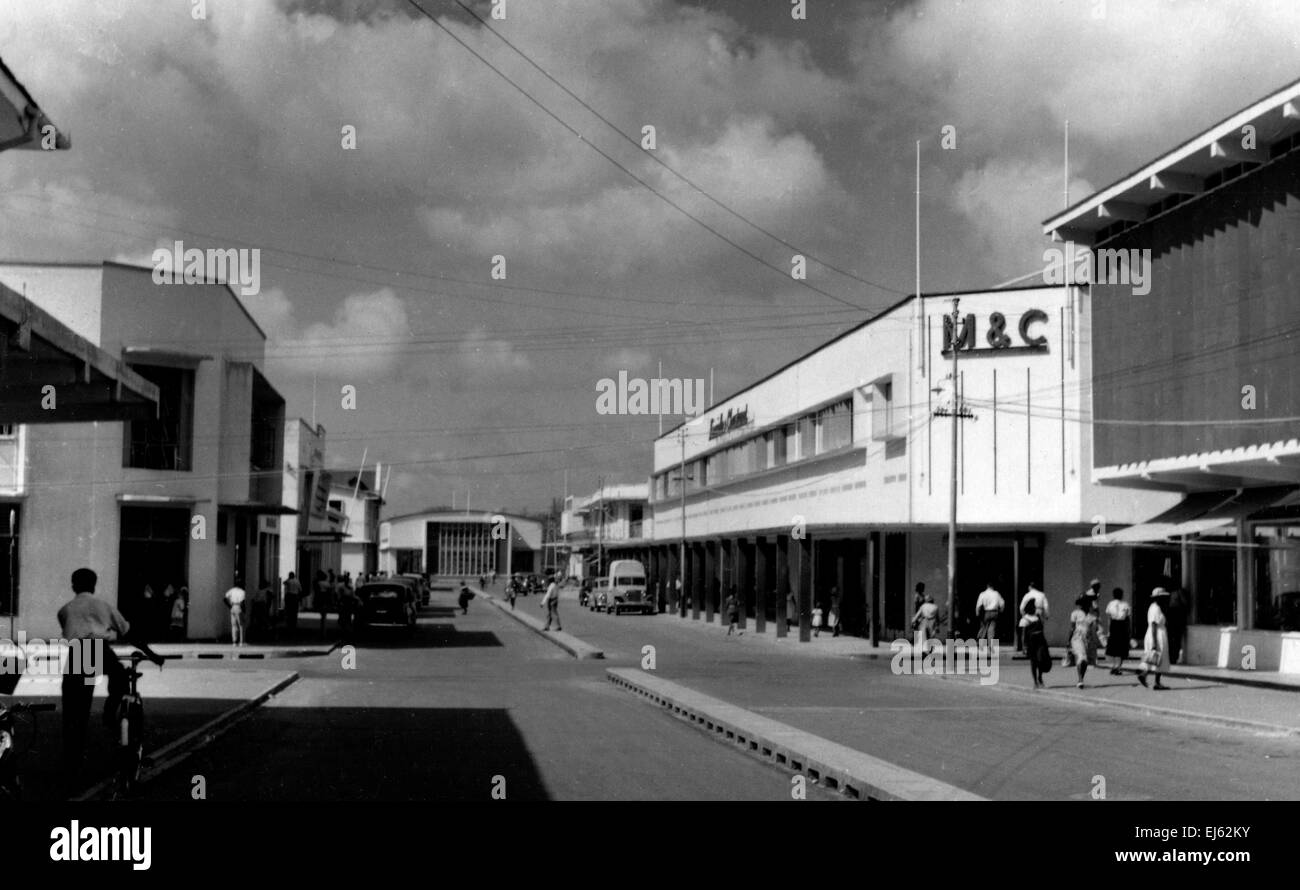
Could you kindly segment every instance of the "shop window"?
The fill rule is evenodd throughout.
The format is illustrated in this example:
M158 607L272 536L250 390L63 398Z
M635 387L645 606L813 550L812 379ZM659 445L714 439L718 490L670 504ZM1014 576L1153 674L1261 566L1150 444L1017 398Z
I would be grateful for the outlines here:
M159 411L157 417L144 420L137 419L124 423L125 448L124 465L133 468L180 471L191 471L193 429L194 371L187 369L133 364L130 368L159 387Z
M17 612L20 583L19 567L21 516L21 507L15 504L0 504L0 560L3 560L3 567L0 571L0 616L15 616Z

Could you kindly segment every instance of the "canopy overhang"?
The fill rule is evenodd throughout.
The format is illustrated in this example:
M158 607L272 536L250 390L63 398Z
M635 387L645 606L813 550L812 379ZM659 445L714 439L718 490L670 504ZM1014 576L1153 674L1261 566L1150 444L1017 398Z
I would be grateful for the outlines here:
M1256 514L1294 499L1300 490L1295 486L1274 486L1262 488L1190 493L1183 501L1148 521L1111 532L1069 539L1068 543L1083 546L1135 546L1155 544L1178 544L1184 536L1192 536L1232 526Z
M75 332L23 296L0 283L0 424L106 421L119 421L157 417L159 394L158 387Z

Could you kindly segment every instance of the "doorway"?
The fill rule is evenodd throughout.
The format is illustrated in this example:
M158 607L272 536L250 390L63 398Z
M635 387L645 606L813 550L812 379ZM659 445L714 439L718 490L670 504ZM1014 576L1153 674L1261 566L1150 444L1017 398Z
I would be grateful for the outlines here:
M167 598L168 587L172 595L178 594L181 587L188 587L188 562L190 509L182 507L125 507L121 508L121 531L118 570L118 608L131 625L132 633L147 641L156 641L163 638L169 625L172 602Z

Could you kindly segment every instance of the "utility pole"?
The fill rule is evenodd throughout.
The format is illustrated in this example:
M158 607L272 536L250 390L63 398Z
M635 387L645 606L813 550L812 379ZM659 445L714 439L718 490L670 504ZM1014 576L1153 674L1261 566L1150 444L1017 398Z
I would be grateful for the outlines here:
M684 598L687 587L685 581L686 523L686 482L685 457L685 442L686 422L684 421L679 429L680 459L678 478L680 489L680 506L681 524L679 544L679 572L678 581L682 584L678 593L678 601L677 605L678 613L684 616Z
M950 511L948 529L948 557L947 616L950 638L955 637L956 626L954 609L955 597L958 474L958 420L974 417L962 401L959 389L958 362L960 347L964 342L966 332L962 330L958 298L954 298L949 340L952 362L951 372L952 390L952 405L950 409L942 406L934 411L935 416L951 416L950 495Z
M598 476L599 486L598 504L600 512L598 522L598 553L597 574L598 578L604 574L603 548L603 530L605 514L604 493L604 475Z

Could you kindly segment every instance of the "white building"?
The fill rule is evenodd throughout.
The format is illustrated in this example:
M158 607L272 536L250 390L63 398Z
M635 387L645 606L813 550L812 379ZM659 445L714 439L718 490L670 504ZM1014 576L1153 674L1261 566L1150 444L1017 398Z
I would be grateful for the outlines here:
M602 576L609 559L607 551L610 547L626 548L648 544L653 540L648 495L648 483L606 485L586 497L566 496L561 519L561 534L569 553L568 576L578 579Z
M380 492L382 487L381 466L377 463L374 472L374 488L369 487L364 477L358 480L356 473L345 480L332 483L329 492L329 510L342 516L342 538L339 570L349 574L354 580L365 574L379 571L379 514L383 501Z
M455 580L497 572L502 575L518 572L532 572L540 569L543 544L542 523L512 514L433 509L384 519L379 524L379 569L390 574L415 573Z
M676 606L670 581L678 577L684 538L686 595L692 615L718 613L725 592L736 588L749 615L761 624L785 613L786 593L795 591L805 639L814 600L826 607L833 587L841 593L845 630L883 640L908 633L918 581L943 609L946 603L952 418L934 413L952 402L951 355L945 333L955 295L968 328L960 339L958 385L972 418L958 422L956 628L973 636L974 600L989 580L1014 604L1032 582L1041 583L1050 600L1049 639L1064 643L1068 612L1092 576L1101 579L1108 600L1111 587L1132 588L1128 556L1065 545L1068 538L1138 521L1172 504L1170 495L1104 488L1091 484L1089 364L1087 297L1076 289L1035 287L908 298L730 397L656 439L651 493L654 544L619 552L646 560L652 580ZM1014 608L1006 610L998 627L1004 641L1014 636Z

